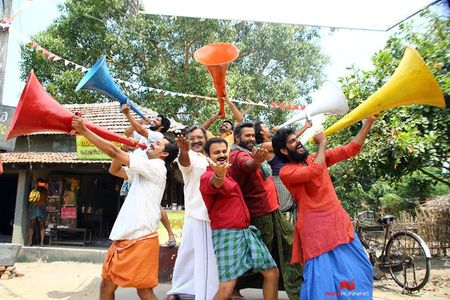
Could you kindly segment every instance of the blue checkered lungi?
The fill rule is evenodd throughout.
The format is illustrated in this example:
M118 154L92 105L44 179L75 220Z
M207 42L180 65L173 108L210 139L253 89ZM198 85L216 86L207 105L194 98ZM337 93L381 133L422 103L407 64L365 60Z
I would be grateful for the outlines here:
M246 229L216 229L212 230L213 243L217 260L219 279L220 282L229 281L237 278L246 272L257 272L270 269L277 266L266 246L262 241L258 228L251 226Z

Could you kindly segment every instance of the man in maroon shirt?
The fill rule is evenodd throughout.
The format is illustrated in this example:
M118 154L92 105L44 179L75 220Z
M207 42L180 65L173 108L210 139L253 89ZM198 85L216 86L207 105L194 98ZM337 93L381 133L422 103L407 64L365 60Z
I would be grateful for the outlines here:
M279 204L277 190L271 175L271 171L270 167L266 161L267 149L255 149L255 135L254 124L249 122L239 124L234 130L235 142L230 148L230 161L231 165L230 172L231 176L239 185L250 213L251 223L261 232L262 238L281 271L281 279L290 300L299 299L300 289L302 278L301 266L299 264L295 265L290 265L291 255L291 249L293 238L293 227L278 210ZM238 288L260 287L260 279L253 277L239 279Z
M260 233L254 226L250 226L250 215L238 185L230 176L227 171L229 167L227 153L228 144L223 138L212 138L205 143L205 151L208 156L209 166L201 178L200 185L200 190L207 209L211 223L213 243L217 260L219 279L219 289L213 300L229 300L237 283L237 278L248 271L260 272L264 278L263 293L265 299L278 299L278 270L274 261L260 237Z

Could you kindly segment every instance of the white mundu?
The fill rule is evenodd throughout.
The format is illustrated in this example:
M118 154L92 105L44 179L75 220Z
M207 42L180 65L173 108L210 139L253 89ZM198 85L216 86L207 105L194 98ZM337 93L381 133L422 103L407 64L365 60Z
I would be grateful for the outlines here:
M154 232L158 229L160 217L160 205L166 185L166 168L163 159L148 159L137 153L130 154L130 168L125 168L128 178L134 182L130 188L128 195L117 217L110 235L110 240L124 240L135 239Z
M212 242L212 235L210 223L206 208L199 189L200 185L200 177L205 171L208 164L205 156L189 149L190 166L184 167L178 162L179 167L182 173L184 181L185 207L185 222L183 228L183 240L178 251L177 258L175 264L172 282L172 288L168 293L168 295L174 294L181 295L185 294L190 295L195 295L195 300L212 300L218 289L219 284L216 259Z

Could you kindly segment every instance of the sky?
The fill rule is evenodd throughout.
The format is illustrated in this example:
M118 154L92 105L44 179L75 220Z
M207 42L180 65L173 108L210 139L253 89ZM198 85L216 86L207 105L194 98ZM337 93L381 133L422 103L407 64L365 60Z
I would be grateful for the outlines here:
M347 67L353 65L366 70L371 68L371 58L374 53L383 48L388 37L391 32L378 31L358 30L340 29L331 33L329 29L324 27L322 30L322 39L321 44L323 52L330 57L330 64L326 67L325 72L330 81L337 82L337 78L348 74ZM57 18L59 14L57 7L64 0L33 0L13 22L10 36L6 69L5 93L3 99L3 105L17 106L18 101L25 82L20 82L20 71L19 67L20 57L20 42L24 37L29 37L43 30ZM23 4L27 0L13 0L13 5L12 10L14 14Z

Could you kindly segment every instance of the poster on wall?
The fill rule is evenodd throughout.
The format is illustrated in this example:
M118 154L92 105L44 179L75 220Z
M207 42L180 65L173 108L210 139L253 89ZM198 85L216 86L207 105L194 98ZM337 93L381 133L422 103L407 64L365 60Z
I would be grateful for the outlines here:
M6 134L10 125L12 119L16 108L10 106L0 105L0 149L3 149L9 151L13 151L15 146L15 143L16 139L14 138L10 140L6 141Z
M70 228L77 228L77 217L76 213L77 207L77 199L79 194L80 184L80 180L79 176L64 176L63 183L62 193L61 214L61 220L60 225L69 227Z

